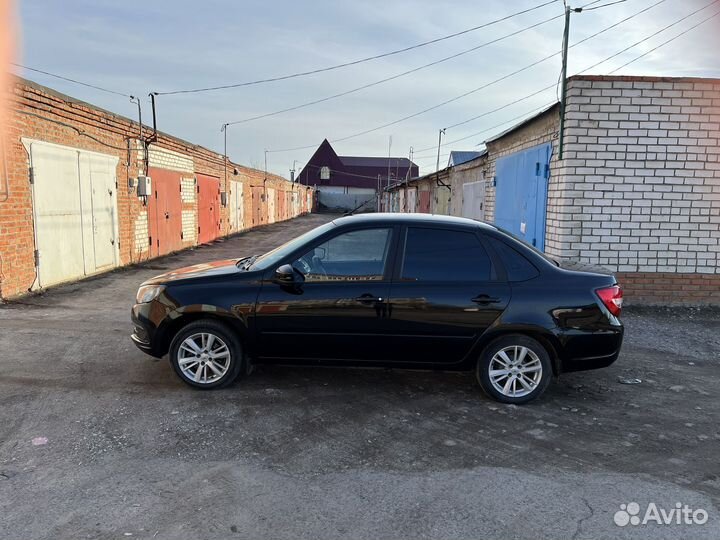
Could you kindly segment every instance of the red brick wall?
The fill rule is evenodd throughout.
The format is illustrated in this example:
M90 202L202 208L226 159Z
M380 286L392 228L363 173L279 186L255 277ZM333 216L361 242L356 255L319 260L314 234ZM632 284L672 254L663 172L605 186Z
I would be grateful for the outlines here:
M3 178L3 167L0 165L0 298L9 298L26 293L35 280L33 215L29 169L29 157L22 143L22 138L27 138L115 156L119 158L116 174L118 183L117 198L120 235L120 265L130 264L138 259L135 235L135 223L138 215L146 209L141 200L128 190L128 178L135 178L144 167L143 155L138 146L139 125L131 120L94 107L28 81L15 79L9 90L9 104L10 112L4 136L5 163L7 168L7 179ZM224 191L225 166L222 155L160 132L157 141L150 146L180 152L193 160L194 172L220 177ZM288 182L283 178L228 161L228 178L242 179L246 196L250 193L250 186L272 187L279 191L297 191L303 200L309 188ZM230 209L221 206L221 230L223 235L230 234ZM245 217L252 214L252 197L245 196ZM143 131L145 138L152 133L146 126ZM268 212L265 204L261 210L261 216ZM238 169L240 176L233 176L233 169ZM265 216L261 223L267 223L269 219ZM300 211L308 211L303 204Z
M624 291L624 300L627 305L666 305L670 304L679 305L720 305L720 275L714 274L682 273L616 273L618 281L622 286Z

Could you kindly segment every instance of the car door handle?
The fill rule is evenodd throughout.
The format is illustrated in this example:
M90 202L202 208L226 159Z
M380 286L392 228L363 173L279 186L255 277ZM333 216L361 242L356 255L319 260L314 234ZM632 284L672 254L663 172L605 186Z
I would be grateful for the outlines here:
M484 305L485 304L489 304L498 303L502 301L500 300L502 299L490 297L489 295L482 294L484 295L479 295L472 299L471 301L475 303Z
M371 294L364 294L360 296L355 298L355 301L362 303L378 303L383 301L383 298L374 296Z

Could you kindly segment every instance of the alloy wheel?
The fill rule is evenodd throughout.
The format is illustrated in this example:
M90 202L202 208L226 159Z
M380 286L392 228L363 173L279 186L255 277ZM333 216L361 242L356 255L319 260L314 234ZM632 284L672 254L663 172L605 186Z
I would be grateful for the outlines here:
M183 375L190 380L200 384L209 384L219 380L228 372L231 362L231 353L226 343L218 336L211 333L204 332L190 335L180 344L177 354L178 365Z
M490 362L489 369L489 379L494 389L508 397L523 397L533 392L538 386L542 379L542 364L538 356L530 348L523 346L508 346L495 353Z

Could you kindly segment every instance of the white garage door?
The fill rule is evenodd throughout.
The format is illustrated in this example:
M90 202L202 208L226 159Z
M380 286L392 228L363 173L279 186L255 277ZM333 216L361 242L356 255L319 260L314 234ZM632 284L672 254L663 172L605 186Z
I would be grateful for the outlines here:
M475 182L465 183L463 186L462 213L463 217L484 221L485 181L477 181Z
M117 157L95 153L33 140L23 140L29 154L33 173L33 200L36 247L39 257L37 286L44 287L96 273L117 266L119 258L117 206L116 201L116 175Z
M243 213L243 186L242 182L236 181L230 181L230 194L229 198L230 214L231 223L233 232L238 232L244 230Z

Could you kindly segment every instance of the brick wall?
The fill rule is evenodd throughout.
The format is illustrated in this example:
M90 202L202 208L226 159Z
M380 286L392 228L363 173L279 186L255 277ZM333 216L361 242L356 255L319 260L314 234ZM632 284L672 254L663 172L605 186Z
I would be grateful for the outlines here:
M23 79L14 79L9 90L10 113L0 151L4 150L7 178L0 178L0 298L10 298L27 292L36 281L34 229L31 187L29 180L29 157L21 139L32 139L119 157L115 178L117 178L117 211L119 220L120 266L149 258L147 207L128 186L128 180L146 172L145 152L139 138L139 125L135 122ZM229 179L240 180L247 189L257 187L285 192L296 191L304 203L299 213L309 212L307 195L312 189L288 181L278 176L230 162L225 163L222 155L163 133L158 133L158 139L148 147L150 165L180 172L184 178L194 178L194 174L207 174L221 178L221 189L227 191L225 184L226 164ZM253 214L253 203L263 207L254 211L260 215L260 223L268 223L267 206L261 200L245 197L245 216ZM221 207L221 235L231 234L229 207ZM183 211L192 213L196 223L197 202L183 191ZM143 127L143 137L151 136L151 129ZM196 242L195 236L183 244L189 246ZM188 228L191 215L184 215Z
M561 205L549 200L548 216L552 207L553 222L548 221L549 251L557 255L602 265L620 272L630 292L629 297L644 301L673 299L685 303L718 303L720 252L720 82L713 79L579 76L570 79L568 85L564 159L553 169L554 197L559 197Z

